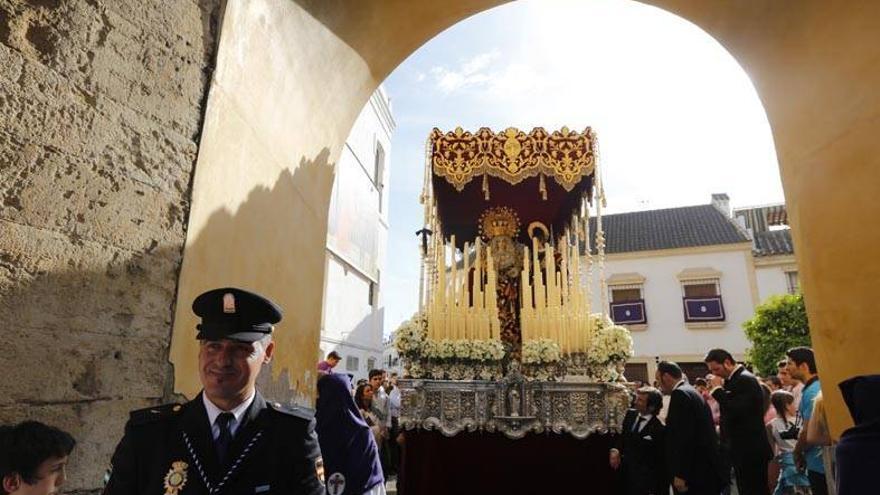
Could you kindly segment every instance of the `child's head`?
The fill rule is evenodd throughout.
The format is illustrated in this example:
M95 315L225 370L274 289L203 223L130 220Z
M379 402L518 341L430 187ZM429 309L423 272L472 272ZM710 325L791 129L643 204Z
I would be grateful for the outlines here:
M14 426L0 426L0 494L42 494L55 493L65 480L65 468L68 457L75 445L75 441L71 435L56 428L34 421L26 421Z
M778 417L784 418L793 413L794 397L792 393L782 389L771 392L771 403L775 410Z

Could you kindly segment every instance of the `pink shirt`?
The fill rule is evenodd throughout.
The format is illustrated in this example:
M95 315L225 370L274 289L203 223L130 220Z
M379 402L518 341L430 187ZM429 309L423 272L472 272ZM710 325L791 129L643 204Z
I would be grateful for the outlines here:
M720 407L717 401L706 391L705 393L701 394L704 400L710 408L712 414L713 422L717 427L720 423L720 419L721 415L720 411Z

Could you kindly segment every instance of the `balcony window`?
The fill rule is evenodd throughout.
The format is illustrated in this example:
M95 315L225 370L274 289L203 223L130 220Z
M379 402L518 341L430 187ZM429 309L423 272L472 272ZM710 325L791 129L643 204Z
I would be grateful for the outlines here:
M726 318L718 278L709 280L699 280L683 281L683 305L685 323L712 322L723 322Z
M346 359L346 371L353 372L357 372L359 368L359 358L355 356L348 356Z
M618 324L625 325L645 325L647 322L642 287L641 283L628 285L610 286L610 313L613 321Z

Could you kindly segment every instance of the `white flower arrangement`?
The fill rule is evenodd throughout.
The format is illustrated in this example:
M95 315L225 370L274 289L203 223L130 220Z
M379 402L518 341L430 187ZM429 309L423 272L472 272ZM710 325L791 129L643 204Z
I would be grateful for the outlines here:
M592 336L588 353L588 357L591 362L597 364L611 364L626 361L633 353L633 342L629 331L624 327L612 324L604 324L596 327Z
M403 322L398 328L395 333L394 343L399 355L412 359L417 358L423 351L422 349L426 342L427 324L427 319L423 313L417 312L410 319Z
M590 330L594 334L614 325L614 322L608 316L601 313L592 313L589 318Z
M614 382L622 379L622 369L626 362L633 355L633 342L629 331L624 327L615 324L605 316L597 313L590 316L590 326L591 336L589 348L585 354L568 356L567 361L569 371L578 375L585 376L590 382Z
M425 372L421 365L418 361L411 361L407 363L407 372L409 377L417 379L426 377Z
M395 333L394 342L399 354L404 358L408 376L414 378L455 379L497 379L501 377L501 366L506 354L505 348L500 340L432 340L427 338L427 321L424 314L416 313L413 317L402 323ZM567 367L574 373L587 376L593 382L611 382L620 379L620 369L633 352L633 341L627 329L612 322L607 316L597 313L590 315L590 345L586 354L567 356L564 361L558 342L548 339L531 340L523 344L521 357L525 372L531 379L552 380L564 375Z
M554 363L559 361L561 357L560 349L558 343L549 339L540 339L536 340L531 340L522 345L522 362L525 364L539 364Z
M453 340L446 339L439 341L425 340L421 349L421 357L438 360L457 360L482 362L486 361L493 362L502 360L505 354L503 344L497 340Z
M587 379L592 382L610 382L615 381L618 375L615 369L610 366L594 366L589 368L587 375Z

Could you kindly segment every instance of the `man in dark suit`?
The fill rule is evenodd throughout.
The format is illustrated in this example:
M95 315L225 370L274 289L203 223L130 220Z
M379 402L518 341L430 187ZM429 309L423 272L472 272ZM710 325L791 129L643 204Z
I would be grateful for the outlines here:
M768 440L764 423L764 398L761 386L756 377L734 361L732 355L724 349L712 349L707 355L705 361L712 375L709 380L712 396L719 404L721 415L721 442L727 447L734 470L738 490L741 495L768 495L768 463L773 456Z
M657 364L656 378L663 393L671 396L666 419L665 442L667 468L675 493L686 493L690 495L718 495L723 487L718 441L709 407L695 389L684 381L681 369L676 363L663 361Z
M105 494L144 494L163 493L172 495L236 493L275 493L317 495L324 493L323 466L311 415L273 403L267 403L254 386L262 365L270 361L274 350L271 334L275 323L281 320L281 309L266 298L240 289L224 288L203 293L193 302L193 311L202 318L197 337L200 341L198 362L203 391L193 400L182 405L172 404L132 412L123 437L116 449Z
M609 454L609 461L612 469L620 469L623 486L622 493L626 495L668 495L669 485L664 456L664 426L656 416L663 407L662 393L654 387L643 387L637 390L635 408L628 411L623 422L621 434L616 437L614 445Z

